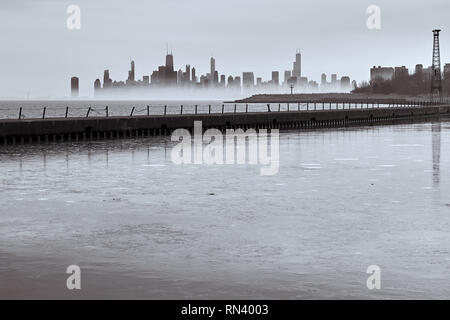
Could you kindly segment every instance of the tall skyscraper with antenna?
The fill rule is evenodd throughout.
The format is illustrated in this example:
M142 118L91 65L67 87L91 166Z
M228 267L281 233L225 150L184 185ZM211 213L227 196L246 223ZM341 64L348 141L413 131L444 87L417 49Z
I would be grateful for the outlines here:
M431 100L436 102L436 100L440 101L442 97L442 78L441 73L440 56L439 33L442 30L436 29L432 31L434 36L433 47L432 72L431 83Z
M214 57L211 57L210 60L210 82L211 84L215 83L214 78L216 70L215 60Z

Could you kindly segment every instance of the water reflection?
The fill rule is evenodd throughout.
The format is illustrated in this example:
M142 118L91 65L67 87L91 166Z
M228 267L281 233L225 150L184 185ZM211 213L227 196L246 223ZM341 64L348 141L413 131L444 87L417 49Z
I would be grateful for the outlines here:
M437 122L432 124L432 154L433 176L433 183L435 187L438 187L440 182L440 169L441 147L441 122Z

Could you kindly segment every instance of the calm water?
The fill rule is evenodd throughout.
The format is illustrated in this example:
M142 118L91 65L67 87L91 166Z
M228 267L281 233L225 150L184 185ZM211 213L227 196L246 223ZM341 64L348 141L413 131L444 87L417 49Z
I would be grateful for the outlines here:
M132 114L135 116L155 115L172 114L195 114L196 105L198 113L222 113L222 104L224 113L237 112L266 112L268 109L266 103L237 104L211 100L189 101L154 101L142 101L138 100L130 101L103 101L99 100L87 101L38 101L26 100L24 101L0 101L0 119L18 119L19 115L23 119L44 118L65 117L68 107L67 117L100 117L106 116L106 107L108 107L108 116L128 116ZM285 104L271 103L270 106L271 111L306 110L314 110L314 104L298 103ZM335 104L324 104L316 103L316 110L329 109L348 109L349 105ZM351 108L372 108L371 104L358 105L352 104ZM385 107L388 105L381 105L378 107Z
M276 176L261 176L257 165L176 165L171 163L170 156L172 143L166 138L0 147L0 298L32 297L47 298L309 298L450 298L450 122L306 132L283 132L280 136L280 170ZM67 265L78 264L82 270L82 291L76 292L65 290ZM381 269L381 290L369 291L366 286L368 265L378 265Z

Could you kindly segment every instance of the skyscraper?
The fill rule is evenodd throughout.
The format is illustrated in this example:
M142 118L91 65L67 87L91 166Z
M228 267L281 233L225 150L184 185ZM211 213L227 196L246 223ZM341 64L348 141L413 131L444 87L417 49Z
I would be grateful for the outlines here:
M97 91L101 89L101 84L100 79L96 79L94 82L94 91Z
M190 65L186 65L185 68L185 73L183 75L183 82L186 83L190 82L191 78L190 80L191 74L191 69Z
M277 86L279 86L279 72L277 71L272 71L272 85Z
M340 82L340 86L341 90L345 91L349 91L351 87L350 78L351 77L346 76L342 76Z
M151 82L153 85L164 86L173 86L177 84L177 80L178 74L174 69L173 56L171 53L167 53L165 61L166 62L165 66L159 66L157 70L153 71L151 78Z
M177 82L180 83L183 81L183 72L180 68L177 73Z
M172 53L166 55L165 75L165 84L170 85L176 85L177 81L177 73L178 72L174 71L174 61Z
M219 82L219 76L218 71L215 71L214 74L213 81L213 85L217 85Z
M173 73L174 69L174 66L173 57L172 53L168 54L166 56L166 64L165 64L167 72L168 71L172 71Z
M214 81L214 77L216 69L215 68L215 60L212 56L210 59L210 83L213 83Z
M232 76L230 75L227 80L227 87L232 87L234 82L234 80Z
M72 97L78 97L79 95L79 78L75 77L72 77L71 80L71 93Z
M135 80L135 62L133 61L131 61L131 69L128 73L128 81L130 82L134 82Z
M415 74L422 75L423 71L423 65L421 64L417 64L415 67Z
M191 81L195 83L197 82L196 74L196 70L194 66L191 71L192 75L191 77Z
M108 88L112 87L112 81L109 74L109 70L104 70L103 84L103 88Z
M291 77L291 72L290 70L286 70L285 72L284 70L284 83L286 86L288 82Z
M339 85L339 82L337 78L337 74L331 74L331 89L333 90L338 89Z
M293 77L297 77L299 79L301 76L301 53L299 52L297 53L296 54L296 58L294 63L293 64L293 68L292 75Z
M240 89L241 87L241 77L239 76L237 76L235 77L233 82L234 86L235 87Z
M255 83L254 77L254 73L252 72L243 72L242 79L242 83L243 87L247 89L250 88L254 87Z

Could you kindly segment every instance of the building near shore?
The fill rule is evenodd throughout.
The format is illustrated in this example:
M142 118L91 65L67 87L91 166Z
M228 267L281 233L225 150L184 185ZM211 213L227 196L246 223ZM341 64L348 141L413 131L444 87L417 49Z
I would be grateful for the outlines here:
M390 67L372 66L374 67L370 69L370 80L371 82L382 81L388 81L393 79L394 77L394 68Z

